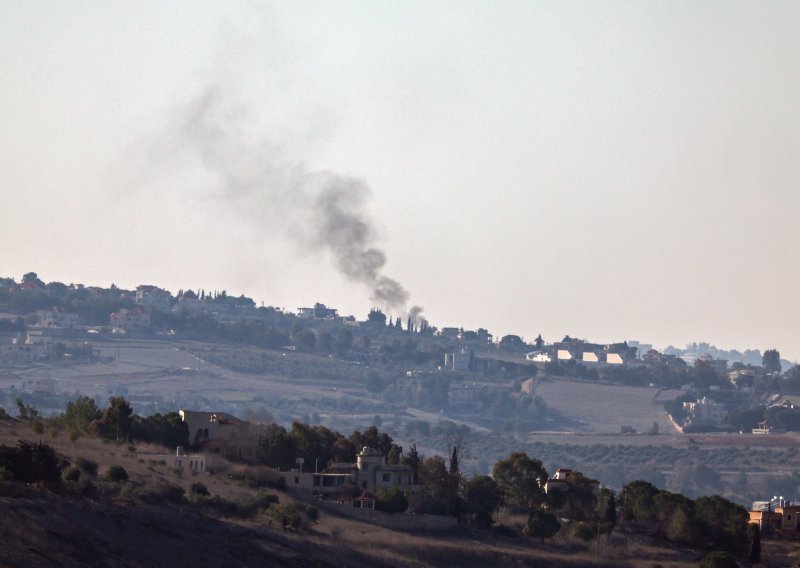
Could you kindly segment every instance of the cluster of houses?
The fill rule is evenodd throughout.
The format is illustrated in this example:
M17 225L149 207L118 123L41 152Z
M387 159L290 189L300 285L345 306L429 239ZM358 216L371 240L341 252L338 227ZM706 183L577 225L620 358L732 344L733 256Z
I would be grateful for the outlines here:
M632 346L627 343L622 343L603 345L588 342L578 339L566 337L562 341L546 346L540 344L536 350L526 354L526 359L538 365L543 366L557 361L565 363L570 362L592 368L601 368L611 366L621 366L627 363L637 360L640 346L636 341L636 346Z
M373 448L365 447L357 454L356 463L334 463L327 465L320 471L320 464L311 464L305 465L302 459L298 460L297 468L286 471L277 471L278 475L283 478L288 488L331 497L338 495L345 486L352 487L362 492L361 498L356 501L358 506L374 508L375 494L381 490L396 487L410 495L417 494L420 490L419 482L412 468L406 465L387 464L385 455ZM224 440L235 441L241 436L247 423L229 414L220 412L189 411L181 409L178 414L187 425L190 437L197 446L208 440ZM206 471L207 458L201 454L186 456L182 455L183 449L179 448L176 456L169 458L173 462L181 461L181 467L187 467L194 471Z
M361 494L353 499L353 505L360 508L374 508L376 496L381 490L397 488L408 496L419 494L421 488L418 477L410 465L386 464L386 456L377 449L365 446L357 454L355 463L306 464L303 459L297 459L297 467L285 471L275 470L279 477L283 478L287 488L323 497L339 499L344 489L355 490ZM220 412L189 411L181 409L178 413L187 425L191 437L199 447L205 440L236 440L247 423L229 414ZM172 466L197 472L206 471L208 458L202 454L186 455L181 447L175 455L160 459L169 459ZM570 477L582 475L578 470L559 468L546 482L543 488L545 493L564 492L570 488ZM599 480L587 479L596 495L601 487ZM567 505L565 500L563 505L555 512L565 512Z
M761 533L767 536L777 536L796 537L800 536L800 505L782 497L774 497L769 501L755 501L749 513L749 522L759 526Z

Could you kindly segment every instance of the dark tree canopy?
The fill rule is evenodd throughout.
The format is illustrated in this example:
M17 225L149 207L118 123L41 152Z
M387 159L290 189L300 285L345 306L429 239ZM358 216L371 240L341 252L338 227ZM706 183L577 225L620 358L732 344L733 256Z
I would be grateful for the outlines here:
M775 372L780 373L781 369L780 354L778 350L774 349L769 349L764 352L762 360L762 364L766 372Z
M494 513L503 505L503 498L499 487L494 479L488 476L476 476L464 484L463 496L466 503L467 512L471 517L472 522L477 526L483 528L487 528L492 525Z
M548 478L548 474L541 461L530 457L525 452L514 452L507 458L496 463L492 474L505 497L506 502L526 510L531 510L544 504L546 498L544 490L544 486Z
M551 538L557 534L561 527L557 518L553 513L539 509L533 509L530 514L524 530L525 535L534 538L538 538L543 542L545 538Z

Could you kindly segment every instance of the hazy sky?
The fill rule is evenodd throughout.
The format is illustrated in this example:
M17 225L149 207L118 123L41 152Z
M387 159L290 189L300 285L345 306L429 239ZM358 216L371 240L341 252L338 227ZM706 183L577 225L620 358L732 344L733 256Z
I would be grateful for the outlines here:
M800 238L800 108L800 2L669 1L545 2L42 2L6 0L0 7L0 275L17 277L33 269L45 280L131 287L145 282L178 288L224 289L291 310L321 301L363 318L371 307L370 288L342 275L350 235L363 237L360 260L376 246L388 260L367 279L384 275L398 280L435 326L465 326L553 341L567 334L601 342L636 339L662 346L704 340L725 348L778 348L784 357L800 359L800 272L796 251ZM345 188L345 204L334 212L358 223L359 232L320 231L332 219L319 200L330 183Z

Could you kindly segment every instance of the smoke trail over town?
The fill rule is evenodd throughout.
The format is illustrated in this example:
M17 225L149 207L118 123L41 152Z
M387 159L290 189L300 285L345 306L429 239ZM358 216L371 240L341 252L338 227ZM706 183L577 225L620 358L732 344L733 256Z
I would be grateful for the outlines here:
M264 236L278 232L306 250L328 253L336 270L350 281L362 284L369 289L372 301L384 309L404 311L410 295L401 284L383 273L387 259L384 251L377 246L378 236L374 223L365 208L372 192L364 180L327 171L313 171L285 156L280 144L253 126L253 111L219 86L209 88L177 114L172 126L165 131L153 151L171 167L170 159L178 157L198 161L212 177L211 187L200 191L203 197L233 209L238 217L246 219Z

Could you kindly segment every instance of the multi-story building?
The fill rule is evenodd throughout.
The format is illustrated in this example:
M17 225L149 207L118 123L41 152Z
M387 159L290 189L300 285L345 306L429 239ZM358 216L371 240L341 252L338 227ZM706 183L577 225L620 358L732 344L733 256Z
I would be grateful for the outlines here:
M49 309L43 310L39 310L36 312L38 319L36 327L52 329L75 329L78 323L78 315L74 313L65 312L63 308L55 306Z
M241 436L245 422L229 414L222 412L193 411L180 409L179 414L183 422L187 424L190 441L197 444L207 440L236 440Z
M141 285L136 288L136 293L135 300L136 304L145 308L151 308L163 312L169 312L171 308L173 299L171 294L167 291L151 285Z
M727 411L724 406L717 403L713 400L706 397L694 402L683 402L683 408L687 411L688 417L687 424L705 423L708 424L721 424L727 415Z
M146 313L139 307L132 309L121 309L117 312L112 313L110 317L110 323L112 330L121 330L125 332L143 332L148 330L150 326L150 315Z
M416 494L421 490L413 470L410 466L386 464L386 458L379 450L365 446L357 455L356 463L335 463L326 468L324 472L304 472L302 463L300 468L287 472L280 472L288 487L327 494L336 494L346 485L352 485L363 491L374 493L395 487L408 494Z

